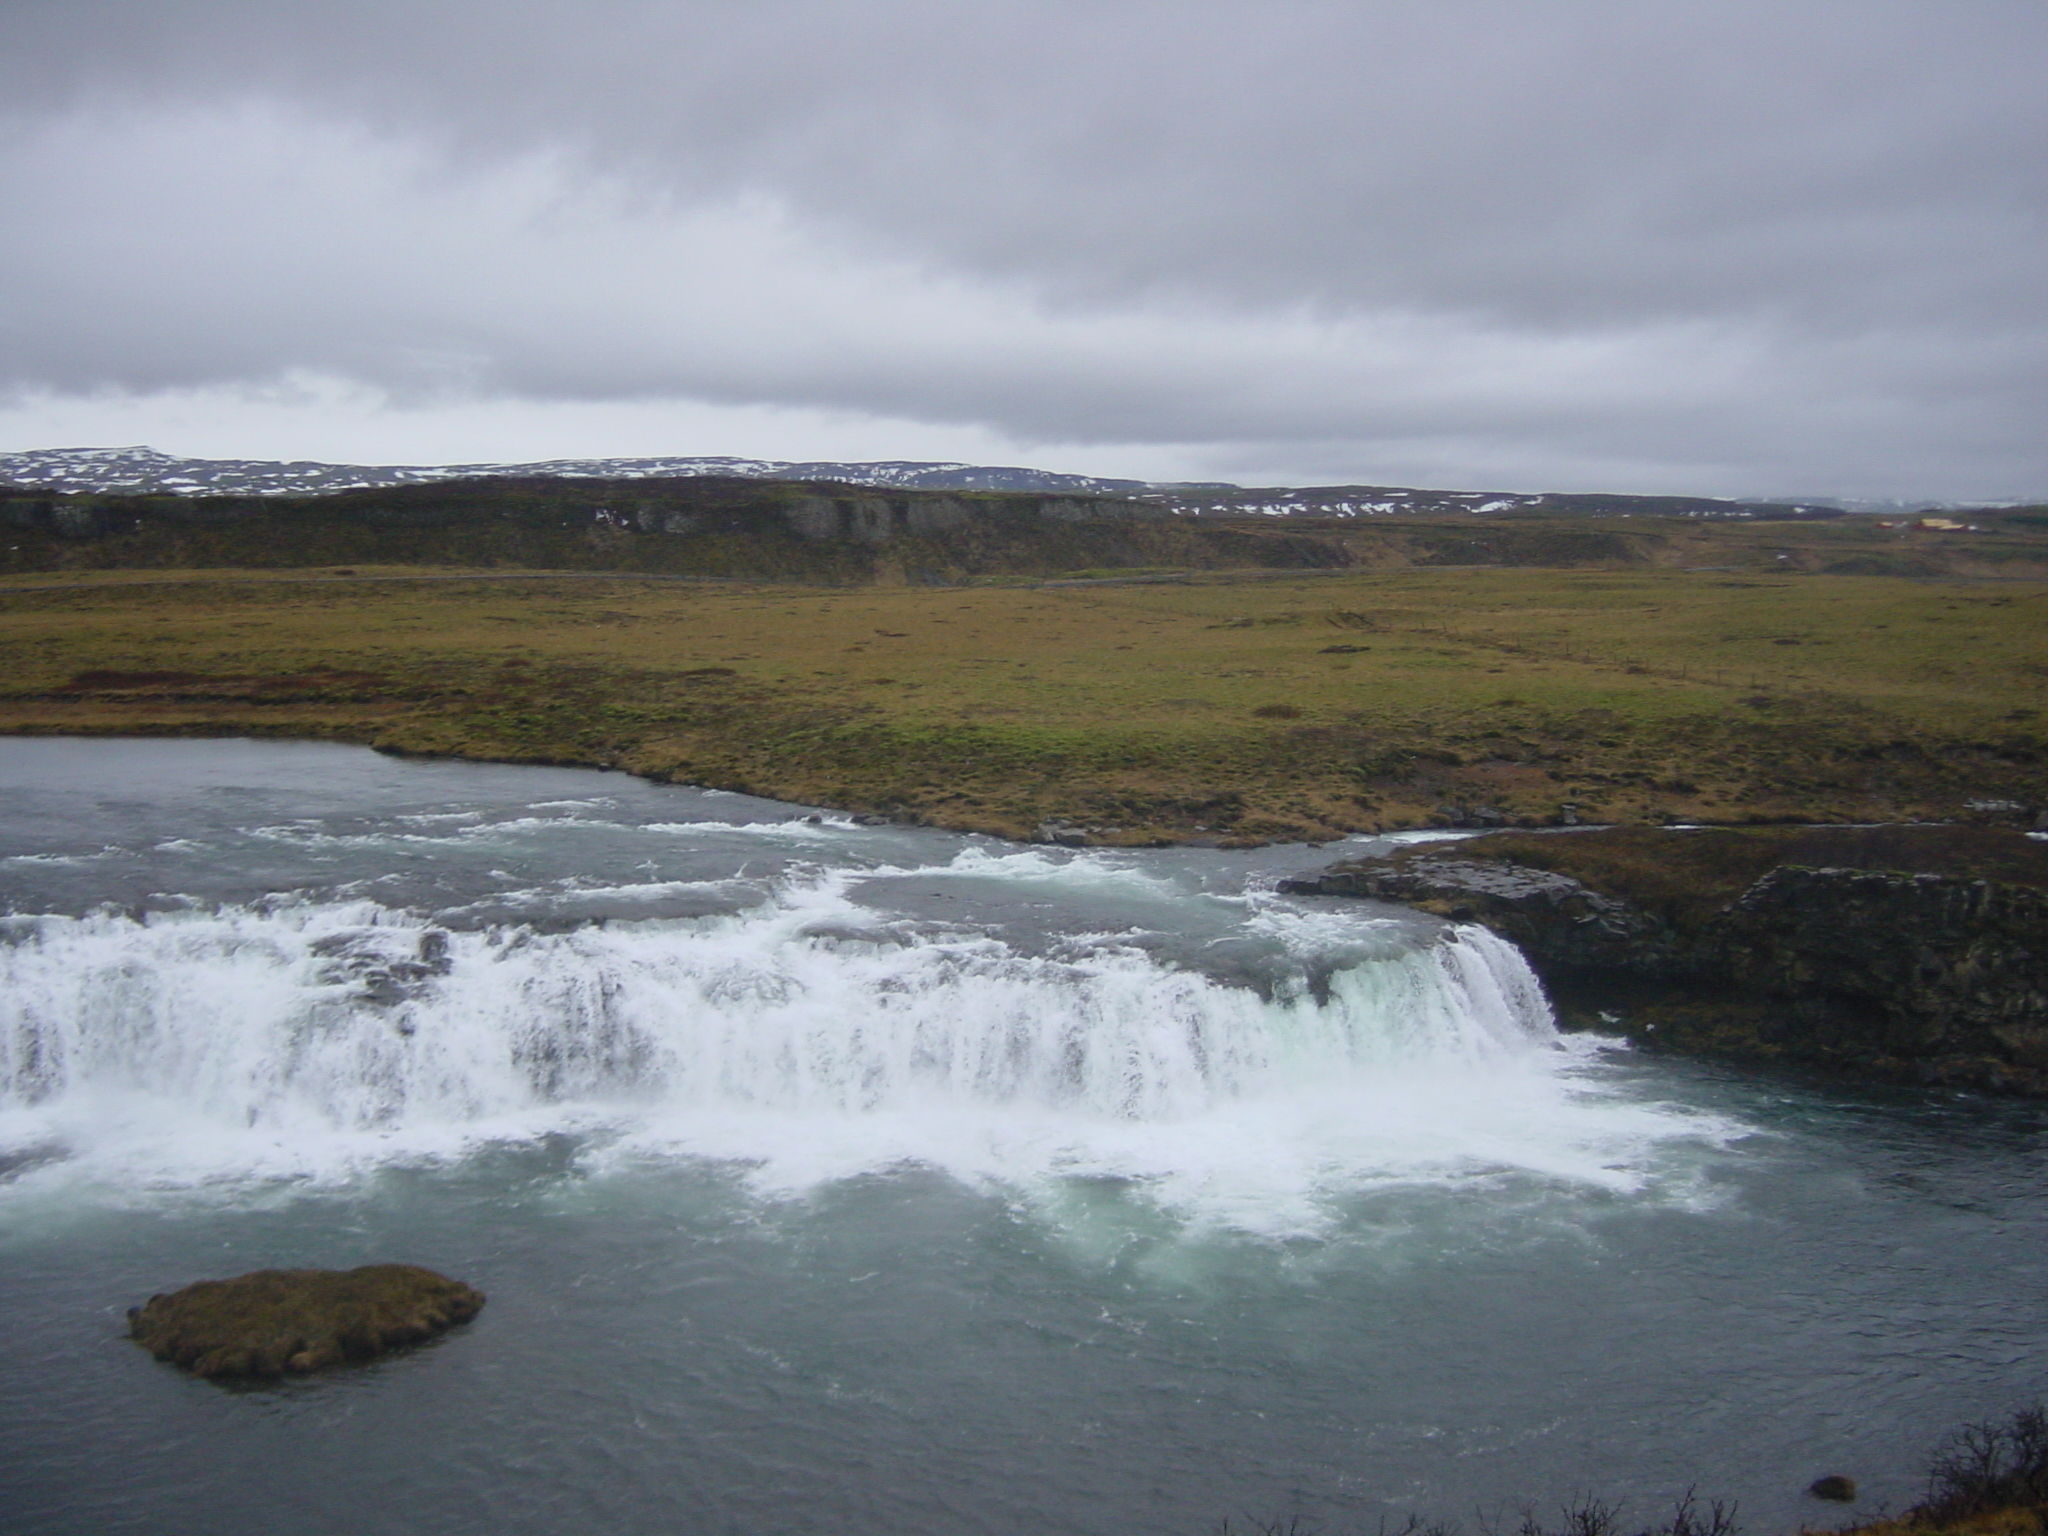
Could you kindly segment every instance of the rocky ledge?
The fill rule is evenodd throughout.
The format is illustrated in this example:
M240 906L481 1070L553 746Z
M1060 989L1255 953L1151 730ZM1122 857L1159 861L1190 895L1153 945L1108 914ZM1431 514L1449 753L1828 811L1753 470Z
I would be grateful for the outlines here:
M384 1263L350 1270L262 1270L227 1280L201 1281L172 1293L153 1296L145 1306L130 1310L131 1336L155 1355L203 1377L273 1379L363 1360L425 1340L476 1316L486 1301L481 1291L422 1267Z
M1906 1080L2048 1096L2048 843L2007 829L1934 826L1770 829L1609 829L1542 834L1504 833L1350 860L1281 887L1292 892L1396 900L1451 919L1482 923L1520 947L1551 991L1566 1025L1618 1031L1647 1046L1695 1054L1821 1064Z

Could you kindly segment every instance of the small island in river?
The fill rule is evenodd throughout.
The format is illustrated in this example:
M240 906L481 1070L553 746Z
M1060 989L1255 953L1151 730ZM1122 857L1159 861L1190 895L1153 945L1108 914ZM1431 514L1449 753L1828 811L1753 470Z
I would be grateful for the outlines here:
M424 1268L405 1264L378 1264L347 1270L261 1270L232 1279L201 1281L153 1298L129 1314L131 1337L158 1358L209 1379L272 1380L364 1361L430 1339L477 1316L486 1301L483 1292Z

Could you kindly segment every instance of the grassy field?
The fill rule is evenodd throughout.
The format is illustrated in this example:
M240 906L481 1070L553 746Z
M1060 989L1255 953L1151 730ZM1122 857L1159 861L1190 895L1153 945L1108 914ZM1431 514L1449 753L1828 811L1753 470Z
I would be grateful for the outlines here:
M1093 840L1321 838L1345 831L1424 824L1447 809L1489 807L1522 824L1550 824L1571 804L1585 820L1742 822L1959 816L1973 799L2041 803L2048 738L2048 583L1673 569L1380 569L1197 576L1186 581L824 588L587 575L454 576L445 568L358 567L351 572L70 572L0 580L0 732L309 735L474 758L609 765L648 775L1020 836L1055 818L1089 829Z

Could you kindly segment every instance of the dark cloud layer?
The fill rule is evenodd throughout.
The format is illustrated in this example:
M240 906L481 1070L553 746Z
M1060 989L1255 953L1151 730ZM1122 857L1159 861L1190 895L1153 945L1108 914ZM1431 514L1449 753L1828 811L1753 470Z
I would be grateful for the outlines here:
M0 190L20 232L0 253L0 369L15 385L67 392L256 383L299 370L426 396L781 403L983 427L1023 444L1172 444L1193 465L1335 477L1958 496L2048 492L2048 309L2043 242L2048 11L2035 2L1438 0L1433 3L1015 3L377 4L20 0L0 12Z

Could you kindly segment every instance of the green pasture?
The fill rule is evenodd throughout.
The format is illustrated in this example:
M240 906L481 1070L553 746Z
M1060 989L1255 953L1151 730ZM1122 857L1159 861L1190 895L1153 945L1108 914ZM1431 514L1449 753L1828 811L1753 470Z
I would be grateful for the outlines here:
M1493 806L1516 820L1551 821L1567 803L1610 820L1760 820L1952 814L1973 799L2037 800L2048 680L2048 582L1652 570L1405 569L1068 585L802 587L563 575L451 580L445 570L358 568L349 573L109 573L0 582L0 728L18 731L248 731L364 739L398 750L588 763L1016 833L1052 816L1095 827L1099 838L1306 836L1428 819L1443 806Z

